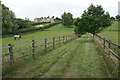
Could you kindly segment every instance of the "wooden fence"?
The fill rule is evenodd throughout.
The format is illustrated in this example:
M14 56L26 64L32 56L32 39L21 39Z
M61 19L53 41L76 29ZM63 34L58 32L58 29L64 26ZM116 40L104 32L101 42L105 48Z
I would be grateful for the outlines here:
M13 62L28 56L32 55L34 59L35 55L35 53L41 52L42 51L47 52L47 49L50 48L55 48L55 46L63 44L66 42L67 42L75 38L77 38L78 34L74 34L72 35L65 36L59 37L61 36L57 37L54 37L50 39L45 38L44 40L37 41L33 40L30 42L19 44L14 45L12 44L8 44L8 46L6 47L2 47L2 49L8 49L9 51L9 53L6 53L0 56L0 58L7 57L5 56L9 57L9 60L5 62L1 62L3 63L1 64L0 65L4 65L9 63L13 63ZM14 52L13 49L14 48L18 46L23 46L28 44L31 44L32 47L25 49L17 51ZM27 51L31 50L32 50L32 53L27 54L20 57L14 58L14 54L23 52ZM35 48L38 48L43 46L44 48L37 51L35 51ZM42 44L37 46L34 44L42 42L44 43ZM47 46L50 44L53 44L51 46ZM48 43L49 39L51 42Z
M105 38L103 38L100 36L96 34L97 39L101 45L103 45L101 46L104 51L109 58L110 60L114 65L117 71L118 70L118 76L120 78L120 54L119 51L118 51L118 56L117 53L116 53L111 49L111 46L113 46L116 47L118 50L120 49L120 45L118 45L110 41L110 40L106 40ZM117 63L111 58L111 53L118 60L118 66ZM109 51L107 52L106 49ZM102 46L103 46L103 47Z

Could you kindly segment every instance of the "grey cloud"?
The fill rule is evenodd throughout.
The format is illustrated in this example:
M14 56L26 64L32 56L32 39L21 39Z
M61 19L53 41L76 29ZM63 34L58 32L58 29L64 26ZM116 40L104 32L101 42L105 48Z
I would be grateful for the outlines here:
M47 16L56 16L61 17L61 15L64 11L69 12L71 12L72 13L74 17L80 17L85 9L87 9L88 6L92 3L96 5L99 4L97 5L102 5L106 12L107 11L112 15L110 16L114 16L117 15L118 11L118 1L120 0L2 0L2 4L3 3L7 6L14 12L15 12L16 16L22 18L28 17L29 18L32 20L36 17Z

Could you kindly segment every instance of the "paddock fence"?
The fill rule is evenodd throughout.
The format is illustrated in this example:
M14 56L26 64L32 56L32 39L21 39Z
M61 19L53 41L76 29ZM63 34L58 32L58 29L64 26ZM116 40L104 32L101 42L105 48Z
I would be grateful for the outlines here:
M116 44L109 40L107 40L104 38L96 34L95 36L97 40L100 44L101 47L105 53L108 57L109 59L113 64L115 68L118 72L118 76L120 79L120 45Z
M10 64L8 63L13 63L18 60L21 59L22 59L28 56L32 55L33 59L35 56L35 54L43 51L45 54L49 48L54 48L58 45L59 47L60 45L73 40L73 39L77 38L79 34L71 34L73 35L61 36L51 38L47 39L49 38L45 38L44 40L37 41L33 40L30 42L23 43L14 45L12 44L8 44L8 46L4 47L2 47L2 51L6 51L0 56L1 59L2 57L2 64L0 64L1 65ZM27 45L29 46L26 46ZM29 52L26 52L27 51Z

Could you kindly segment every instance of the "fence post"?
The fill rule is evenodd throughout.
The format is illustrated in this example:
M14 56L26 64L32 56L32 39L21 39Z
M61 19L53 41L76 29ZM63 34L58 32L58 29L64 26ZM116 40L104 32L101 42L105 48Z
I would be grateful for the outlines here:
M14 58L13 57L13 53L12 55L13 51L12 49L13 45L12 44L8 44L8 46L11 46L9 48L10 60L11 61L13 62Z
M120 60L119 62L118 73L118 80L120 79Z
M120 80L120 60L117 61L119 61L118 72L118 80ZM117 55L120 57L120 54ZM120 45L118 48L120 49Z
M75 34L75 40L77 38L77 34Z
M63 37L63 45L64 43L64 35Z
M75 38L77 38L77 34L76 33Z
M55 48L55 38L53 36L53 48Z
M72 40L72 34L71 36L71 42Z
M74 40L75 38L75 33L74 35Z
M60 45L60 35L59 37L59 47Z
M66 37L66 43L67 41L67 35Z
M34 53L35 51L34 47L35 49L35 42L36 41L32 40L32 44L33 52L33 59L35 55Z
M103 47L105 50L105 38L103 38Z
M69 41L69 34L67 37L67 41Z
M108 46L109 50L111 48L111 44L109 39ZM110 55L110 50L108 53L109 57Z
M45 38L45 52L47 52L47 38Z

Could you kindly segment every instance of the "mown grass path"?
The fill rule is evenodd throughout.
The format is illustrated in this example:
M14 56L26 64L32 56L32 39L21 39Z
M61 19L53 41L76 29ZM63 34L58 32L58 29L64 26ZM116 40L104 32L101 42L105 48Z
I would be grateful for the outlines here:
M64 45L51 51L44 55L40 55L33 61L31 63L25 64L21 67L12 72L11 73L11 74L3 76L6 77L23 78L58 78L109 78L113 77L113 76L109 74L109 69L108 71L107 66L103 59L100 51L98 51L96 46L92 40L92 38L90 34L89 34L82 36L82 37L72 41Z
M100 52L97 51L96 48L95 44L93 42L91 37L87 35L83 36L82 38L78 38L76 41L76 46L73 46L70 50L68 55L66 52L66 57L62 57L58 62L59 63L57 63L42 77L46 77L50 78L52 77L61 78L106 78L113 77L107 73L109 73L109 72L105 63L104 62L104 61L101 56Z

